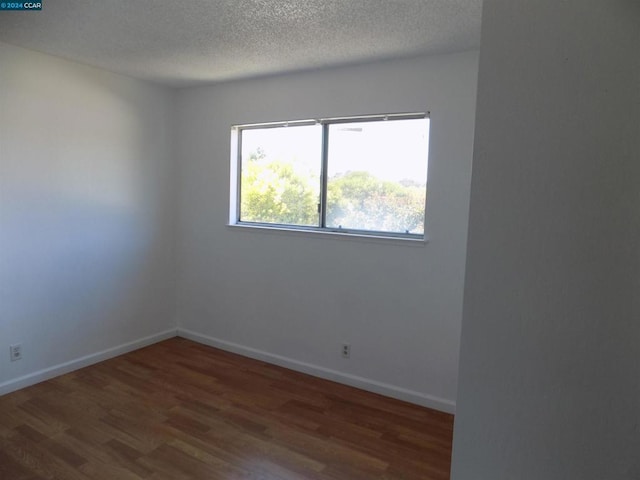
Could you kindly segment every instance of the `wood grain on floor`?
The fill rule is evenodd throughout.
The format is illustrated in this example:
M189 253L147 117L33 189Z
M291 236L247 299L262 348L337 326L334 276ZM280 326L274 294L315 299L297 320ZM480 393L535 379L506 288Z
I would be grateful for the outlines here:
M355 479L441 480L449 478L453 416L288 370L182 339L175 338L0 397L0 480L60 479L151 480L172 479L350 480Z

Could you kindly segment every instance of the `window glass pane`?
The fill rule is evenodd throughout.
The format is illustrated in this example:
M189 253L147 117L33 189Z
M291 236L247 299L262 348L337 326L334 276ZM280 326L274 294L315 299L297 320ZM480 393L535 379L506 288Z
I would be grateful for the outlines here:
M424 215L425 211L428 149L428 119L405 119L400 120L374 121L330 124L329 131L326 226L332 228L338 228L400 233L424 234Z
M319 222L318 206L320 185L322 128L318 125L247 129L241 130L241 174L240 197L240 221L309 226L318 226Z

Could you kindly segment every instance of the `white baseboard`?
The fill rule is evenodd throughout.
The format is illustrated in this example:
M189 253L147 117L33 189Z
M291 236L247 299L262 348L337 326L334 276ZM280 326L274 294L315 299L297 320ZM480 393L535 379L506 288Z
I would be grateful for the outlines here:
M171 338L175 337L177 333L176 329L170 329L159 333L142 338L92 354L88 355L44 369L1 383L0 384L0 396L67 373L144 347Z
M220 349L280 366L296 371L355 387L361 389L423 406L451 414L455 414L455 402L393 385L311 364L239 344L201 334L182 328L178 328L177 335L184 338Z
M0 384L0 396L79 369L147 346L173 337L178 336L200 343L293 370L412 403L448 413L455 413L455 402L427 394L366 378L311 364L239 344L201 334L182 328L168 330L76 359L44 369L4 382Z

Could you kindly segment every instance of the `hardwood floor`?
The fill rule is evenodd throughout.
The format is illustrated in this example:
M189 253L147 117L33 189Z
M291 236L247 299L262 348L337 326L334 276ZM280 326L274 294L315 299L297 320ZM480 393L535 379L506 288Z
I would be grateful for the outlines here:
M179 338L175 338L0 397L0 480L65 479L133 480L144 479L252 479L343 480L360 479L437 480L449 478L453 416L398 401L235 355Z

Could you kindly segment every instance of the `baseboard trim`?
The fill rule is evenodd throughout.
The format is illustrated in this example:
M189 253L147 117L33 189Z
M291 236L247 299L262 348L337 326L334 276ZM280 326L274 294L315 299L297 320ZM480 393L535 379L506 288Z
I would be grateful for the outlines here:
M358 388L375 393L416 404L451 414L455 414L455 402L430 395L389 384L296 360L232 342L205 335L183 328L178 328L177 335L186 339L234 353L280 366L293 370Z
M145 337L123 344L92 354L88 355L44 369L1 383L0 384L0 396L41 382L85 367L144 347L176 336L178 331L174 328L156 334Z

